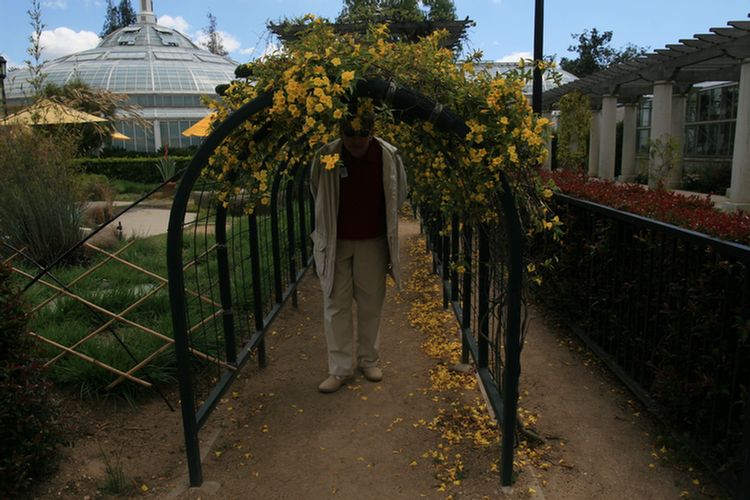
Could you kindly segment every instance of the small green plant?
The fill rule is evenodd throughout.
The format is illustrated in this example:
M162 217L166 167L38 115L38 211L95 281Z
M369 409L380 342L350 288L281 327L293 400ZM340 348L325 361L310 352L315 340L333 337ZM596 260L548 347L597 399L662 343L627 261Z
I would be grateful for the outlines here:
M79 186L82 192L83 197L90 201L105 201L111 203L113 200L116 192L109 180L105 175L89 174L83 174L79 179Z
M664 181L677 166L682 161L679 156L682 146L679 140L676 137L666 134L659 138L655 139L649 138L646 143L648 154L639 158L639 161L647 163L648 181L649 188L665 189Z
M585 170L588 160L588 139L592 120L590 99L576 91L565 95L561 100L560 107L559 130L557 136L557 162L560 166L577 170Z
M158 160L156 166L159 171L162 178L163 182L167 182L171 180L174 175L176 171L176 160L168 155L169 151L169 145L165 144L164 156Z
M112 453L114 462L111 462L98 439L97 444L105 465L105 471L106 477L103 489L112 494L121 494L125 493L133 487L127 480L125 476L121 459L124 443L122 443L119 450Z
M163 181L166 182L170 180L174 175L176 171L176 161L172 158L165 155L165 157L159 159L156 165L158 169Z

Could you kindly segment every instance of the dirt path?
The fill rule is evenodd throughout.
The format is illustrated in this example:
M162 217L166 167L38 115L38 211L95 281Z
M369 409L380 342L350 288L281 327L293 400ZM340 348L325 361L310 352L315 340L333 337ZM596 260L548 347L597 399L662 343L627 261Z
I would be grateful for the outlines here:
M517 461L520 472L512 493L503 493L498 473L493 470L499 457L498 444L474 447L468 438L452 444L443 432L433 430L430 425L440 414L457 432L476 433L471 420L457 418L481 403L480 391L463 387L443 392L432 391L430 375L442 362L423 351L424 334L412 327L408 315L419 292L408 282L400 295L390 285L382 328L382 382L372 383L362 378L332 394L320 394L316 387L326 376L325 342L321 319L321 294L317 278L309 275L300 286L298 309L286 308L267 339L269 364L264 370L249 366L207 424L202 445L204 488L188 489L180 415L169 411L162 400L153 400L139 410L79 407L80 437L75 447L63 449L61 471L34 490L30 498L99 499L106 476L104 455L113 463L118 449L123 472L132 488L123 498L185 499L390 499L480 499L484 498L543 499L650 499L707 498L698 492L711 479L702 473L675 468L661 446L646 414L599 364L564 336L557 324L546 325L540 312L534 311L522 358L521 400L522 414L547 441L542 446L520 448ZM422 245L417 222L402 222L402 256L407 278L425 267L424 257L413 256L414 245ZM434 276L428 284L434 297L440 296ZM436 307L435 318L447 317ZM453 324L438 325L450 331Z

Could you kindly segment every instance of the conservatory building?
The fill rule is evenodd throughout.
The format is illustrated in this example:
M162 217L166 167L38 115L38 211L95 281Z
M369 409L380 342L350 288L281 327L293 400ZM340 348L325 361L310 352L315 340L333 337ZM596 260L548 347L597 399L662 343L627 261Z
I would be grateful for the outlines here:
M238 63L227 58L218 56L200 48L179 31L159 25L152 11L152 0L140 0L141 10L136 24L115 31L102 40L97 47L53 60L44 65L45 82L62 86L75 79L79 79L94 89L103 89L119 94L126 94L134 104L142 107L142 116L153 125L149 131L129 123L117 124L116 129L132 140L113 140L113 145L131 150L153 152L167 144L173 147L185 147L199 144L201 137L185 137L182 132L209 114L209 109L201 103L201 96L217 98L216 85L229 83L234 77L234 70ZM21 105L27 100L29 69L23 68L9 73L6 82L7 97L9 106Z

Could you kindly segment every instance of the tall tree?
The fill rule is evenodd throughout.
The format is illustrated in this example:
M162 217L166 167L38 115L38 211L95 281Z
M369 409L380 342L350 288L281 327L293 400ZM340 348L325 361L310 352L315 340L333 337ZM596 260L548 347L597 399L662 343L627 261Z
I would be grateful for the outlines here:
M118 6L114 5L112 0L107 0L107 11L105 16L105 20L100 37L105 37L118 29L137 23L137 15L132 6L130 0L121 0Z
M116 30L119 23L118 9L113 5L112 0L107 0L107 8L105 17L105 21L103 27L100 37L104 38L109 34Z
M574 59L562 58L560 64L561 68L581 78L605 69L609 66L622 63L644 54L648 50L628 43L624 48L616 49L609 46L613 35L612 31L599 32L595 27L590 32L586 30L580 34L571 34L571 38L578 40L578 45L571 45L567 51L578 53L578 57Z
M34 28L34 32L29 36L29 41L32 45L26 49L28 53L34 60L24 60L29 70L30 76L27 82L30 84L34 100L38 98L43 94L44 84L47 75L43 72L43 68L46 61L42 59L42 52L44 48L41 44L41 35L46 25L42 22L41 13L41 8L39 0L31 0L31 9L26 12L30 17L30 24Z
M406 21L423 21L428 20L451 21L456 20L455 7L453 0L427 0L423 1L415 0L344 0L344 6L336 22L373 22L380 23ZM422 6L426 7L426 10L422 10Z
M129 26L137 23L137 14L133 8L130 0L121 0L118 8L120 17L121 27Z
M201 45L207 50L212 53L223 57L229 54L223 44L223 40L217 29L217 19L208 11L207 16L209 24L205 29L204 27L207 39Z
M423 4L429 8L429 12L428 16L431 21L453 21L457 19L456 11L454 3L452 0L424 0Z
M102 89L93 89L80 79L74 78L62 86L49 82L44 89L44 96L63 105L86 113L105 118L107 122L97 122L81 124L63 124L46 131L50 134L67 135L74 140L79 156L85 156L100 146L105 140L109 139L115 130L114 125L118 123L132 123L143 129L149 129L150 125L142 116L142 109L132 103L127 95Z

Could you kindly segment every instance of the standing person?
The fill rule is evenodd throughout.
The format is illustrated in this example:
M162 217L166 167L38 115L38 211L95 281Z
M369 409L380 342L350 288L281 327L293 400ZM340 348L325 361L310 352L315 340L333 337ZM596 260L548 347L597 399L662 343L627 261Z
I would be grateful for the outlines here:
M312 164L310 186L315 202L315 230L312 234L315 261L324 296L324 324L328 350L329 377L319 385L319 391L326 393L334 392L352 379L355 367L370 381L381 381L383 371L378 367L380 336L379 327L384 303L386 274L390 274L400 290L399 242L398 237L398 211L406 197L406 177L402 161L395 146L374 136L374 116L367 119L356 118L340 125L340 137L319 150ZM339 161L331 168L327 168L320 158L338 154ZM355 336L353 321L353 300L357 305L357 331Z

